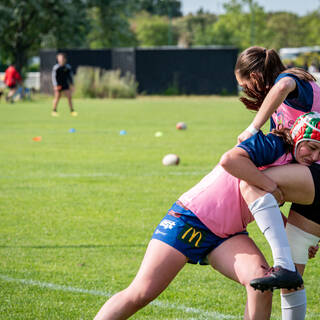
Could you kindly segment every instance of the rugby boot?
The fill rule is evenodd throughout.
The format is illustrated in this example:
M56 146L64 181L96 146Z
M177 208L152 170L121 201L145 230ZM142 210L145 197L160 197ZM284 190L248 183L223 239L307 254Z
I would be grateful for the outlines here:
M255 290L257 289L262 291L269 290L273 291L273 289L278 289L282 288L290 290L291 289L296 289L303 285L303 280L301 276L297 271L290 271L280 266L276 266L269 269L266 273L264 277L258 278L251 280L250 284Z

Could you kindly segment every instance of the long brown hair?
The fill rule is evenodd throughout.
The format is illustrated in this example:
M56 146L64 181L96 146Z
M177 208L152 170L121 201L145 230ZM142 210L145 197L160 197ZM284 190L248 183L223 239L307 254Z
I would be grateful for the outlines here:
M239 99L245 104L248 109L258 111L263 101L270 90L279 74L284 72L288 72L297 76L299 79L309 81L315 81L315 78L309 73L303 69L299 68L294 68L286 69L281 60L277 52L273 49L267 49L262 47L254 46L248 48L240 54L237 60L235 68L235 72L243 79L249 80L252 76L253 71L255 74L255 78L256 82L252 81L252 88L248 88L247 86L243 87L244 96Z
M288 153L292 151L294 146L294 142L292 138L290 133L290 129L286 128L281 128L283 129L274 129L270 132L273 134L280 137L284 142L284 144L285 152Z

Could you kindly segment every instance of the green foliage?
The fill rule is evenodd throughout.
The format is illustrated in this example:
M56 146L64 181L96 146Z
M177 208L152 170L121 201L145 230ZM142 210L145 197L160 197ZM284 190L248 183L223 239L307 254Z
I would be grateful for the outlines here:
M173 82L172 85L168 86L168 87L163 93L163 95L168 96L176 96L181 94L181 92L179 88L179 86L177 82Z
M320 43L319 37L320 31L320 14L319 10L310 13L300 18L300 27L302 31L303 29L303 46L312 46L319 45Z
M301 27L299 21L300 19L298 15L292 13L286 12L276 12L268 15L267 22L268 38L266 42L266 47L273 48L277 50L283 47L298 47L304 45L304 41L303 36L305 32Z
M145 12L139 14L132 20L131 24L134 31L136 35L139 45L143 47L157 46L161 46L168 45L171 39L171 44L176 44L178 35L175 27L171 25L169 19L165 17L153 15L153 16Z
M241 50L248 47L253 44L258 45L263 45L266 37L266 28L265 23L266 15L262 8L255 3L254 2L251 9L254 14L253 16L245 10L247 9L245 5L246 1L241 1L233 0L225 4L226 13L218 17L218 21L205 29L204 44L209 45L228 45L235 46L241 49ZM252 29L252 20L254 17L254 29Z
M68 1L60 0L28 0L24 1L14 0L0 2L0 32L1 36L0 47L1 57L5 56L11 63L15 63L19 71L27 65L28 60L32 55L36 54L41 44L43 37L53 34L55 39L63 39L64 43L70 42L81 34L79 31L86 22L81 14L82 5L80 0L72 0ZM58 40L57 45L61 45Z
M194 14L189 14L181 18L175 19L174 24L178 30L179 36L179 44L185 47L196 45L204 45L207 41L205 40L206 36L206 32L207 28L217 21L218 17L214 14L206 13L201 10Z
M145 11L153 15L156 15L172 17L178 17L182 16L181 7L181 1L177 0L136 0L137 6L140 12L141 11Z
M101 69L97 68L87 67L79 67L76 74L75 79L75 97L96 98L135 98L137 89L137 84L135 81L134 76L127 72L124 76L121 76L120 70L110 71L105 71Z
M40 64L38 63L33 63L35 64L28 65L28 68L27 66L26 72L39 72L40 70Z
M86 37L90 29L90 21L87 15L87 7L84 0L70 0L68 1L63 1L63 5L56 8L54 12L55 14L51 21L51 27L48 33L44 34L42 38L41 45L44 48L81 48L86 47Z
M95 1L89 1L88 11L87 11L91 26L90 31L87 37L87 41L90 48L94 49L101 48L107 48L129 46L135 46L137 43L135 36L130 29L130 26L128 20L131 14L130 5L128 7L127 1L123 0Z

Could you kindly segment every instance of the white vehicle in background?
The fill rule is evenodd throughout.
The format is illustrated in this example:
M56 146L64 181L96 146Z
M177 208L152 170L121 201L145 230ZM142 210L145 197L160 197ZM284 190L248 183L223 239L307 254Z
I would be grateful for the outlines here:
M280 58L283 60L293 60L297 58L299 56L304 53L308 53L313 52L320 53L320 46L314 46L312 47L306 47L288 48L281 48L279 51Z
M314 46L310 47L306 47L288 48L280 48L279 53L281 60L294 60L304 53L319 53L320 55L320 46ZM315 78L316 78L318 83L320 84L320 72L314 72L311 65L309 71Z

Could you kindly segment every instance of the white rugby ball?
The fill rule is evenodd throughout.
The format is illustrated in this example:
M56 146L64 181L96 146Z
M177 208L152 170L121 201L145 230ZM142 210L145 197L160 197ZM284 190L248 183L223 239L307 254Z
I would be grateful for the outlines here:
M180 161L180 158L175 154L167 154L162 160L163 165L168 166L178 165Z
M176 128L179 130L183 130L187 129L187 127L186 123L182 122L178 122L176 125Z

